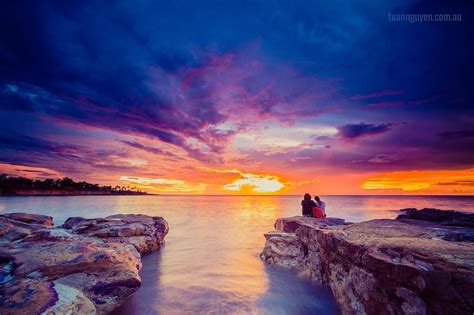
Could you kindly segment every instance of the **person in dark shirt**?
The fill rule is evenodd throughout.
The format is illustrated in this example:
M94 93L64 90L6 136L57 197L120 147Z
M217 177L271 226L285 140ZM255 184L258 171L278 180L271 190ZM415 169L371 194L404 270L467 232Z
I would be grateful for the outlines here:
M307 193L304 196L304 198L301 202L302 208L302 212L303 216L311 217L313 216L312 212L312 208L315 207L316 207L316 203L311 199L311 195Z

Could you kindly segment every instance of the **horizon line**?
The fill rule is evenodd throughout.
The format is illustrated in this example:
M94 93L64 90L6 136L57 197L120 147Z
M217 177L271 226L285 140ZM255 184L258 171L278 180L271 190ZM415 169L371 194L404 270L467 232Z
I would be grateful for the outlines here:
M419 197L427 197L431 196L436 197L474 197L474 195L468 195L446 194L313 194L316 196L399 196L408 197L406 196ZM143 195L156 196L215 196L263 196L267 197L272 196L301 196L305 194L169 194L151 193L147 193Z

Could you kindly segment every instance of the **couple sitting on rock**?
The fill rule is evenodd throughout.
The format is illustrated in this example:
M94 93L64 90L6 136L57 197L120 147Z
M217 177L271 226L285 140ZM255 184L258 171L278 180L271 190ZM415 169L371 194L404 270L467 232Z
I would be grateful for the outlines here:
M326 216L325 209L326 205L323 201L322 202L318 196L315 196L313 201L310 194L306 193L304 196L304 198L301 203L302 207L302 212L303 216L319 218L325 218Z

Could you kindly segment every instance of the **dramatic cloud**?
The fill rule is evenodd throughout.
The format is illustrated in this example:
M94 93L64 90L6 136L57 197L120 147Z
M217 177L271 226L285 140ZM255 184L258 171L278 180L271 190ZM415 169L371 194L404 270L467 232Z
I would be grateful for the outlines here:
M81 145L76 145L42 139L4 131L0 129L0 157L2 162L18 165L24 165L33 167L46 168L74 176L80 174L89 173L91 169L95 169L100 172L114 172L120 170L127 170L132 171L136 169L137 165L133 160L126 162L129 155L125 152L118 149L105 149L92 147Z
M140 94L147 94L147 99L133 99L139 96L129 96L124 99L118 99L118 95L98 95L92 91L95 87L91 87L86 91L78 91L70 89L56 93L39 86L23 83L11 82L5 85L0 95L0 104L4 109L27 110L53 117L55 121L117 131L121 133L149 137L183 148L191 156L200 160L208 160L217 159L211 155L221 154L231 138L238 132L245 130L245 126L242 121L257 123L263 120L274 119L283 122L292 122L295 118L315 116L328 110L316 105L318 100L329 96L331 91L316 79L304 76L287 67L270 67L262 62L238 55L215 55L207 58L199 65L170 73L158 67L151 67L146 76ZM220 125L228 121L237 123L229 129L220 129ZM272 74L285 79L274 82Z
M74 2L45 0L24 2L10 1L3 4L0 13L0 161L0 172L48 176L61 175L109 184L122 184L121 176L146 179L151 182L134 183L156 192L224 193L235 192L256 193L271 190L281 193L299 193L306 189L326 189L330 193L361 193L360 183L364 176L402 171L468 169L474 165L473 145L474 103L473 77L469 67L474 51L474 43L466 40L474 27L474 13L469 2L450 2L407 0L396 4L379 1L368 6L357 1L315 3L256 1L250 6L245 2L142 1L139 5L123 0L100 2L86 1ZM387 12L411 13L416 12L464 12L460 23L395 23L387 20ZM430 189L466 192L459 185L431 185ZM201 168L235 170L210 174ZM159 184L153 179L168 180ZM459 179L438 182L452 183Z
M392 124L390 123L376 125L374 124L367 124L362 122L358 124L349 124L342 126L338 127L339 133L338 133L341 138L350 140L355 139L366 136L382 134L388 131L392 128Z

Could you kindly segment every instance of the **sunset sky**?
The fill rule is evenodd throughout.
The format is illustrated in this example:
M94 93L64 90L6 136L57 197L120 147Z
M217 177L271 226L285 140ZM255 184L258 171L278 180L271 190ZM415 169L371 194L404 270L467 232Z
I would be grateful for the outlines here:
M66 176L95 183L136 187L154 193L183 194L316 194L474 194L474 37L474 10L470 1L332 1L301 3L297 1L112 1L106 4L96 1L8 1L3 3L0 15L0 173L37 178ZM462 14L462 22L432 22L416 23L389 21L389 13Z

